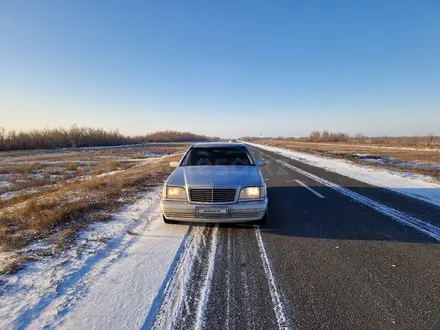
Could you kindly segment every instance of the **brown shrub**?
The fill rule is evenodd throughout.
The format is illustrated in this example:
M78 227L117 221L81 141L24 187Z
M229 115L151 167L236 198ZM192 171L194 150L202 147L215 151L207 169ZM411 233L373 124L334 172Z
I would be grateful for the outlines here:
M10 169L13 170L14 173L23 174L30 174L44 167L44 165L40 163L32 162L28 162L30 163L19 165L14 165L14 167Z
M15 174L11 174L9 177L9 181L13 183L16 183L18 181L19 177L19 176Z
M98 175L118 170L119 166L119 163L116 161L112 160L108 160L101 163L98 166L93 172L94 175Z
M63 250L73 245L74 244L77 233L80 228L83 228L83 223L75 223L70 226L57 232L54 236L54 242L53 246L54 250Z
M106 165L108 171L111 172L109 171L114 171L118 170L118 164L119 166L118 162L114 161L108 161Z
M66 167L67 170L70 171L77 171L79 167L79 164L77 163L69 163Z

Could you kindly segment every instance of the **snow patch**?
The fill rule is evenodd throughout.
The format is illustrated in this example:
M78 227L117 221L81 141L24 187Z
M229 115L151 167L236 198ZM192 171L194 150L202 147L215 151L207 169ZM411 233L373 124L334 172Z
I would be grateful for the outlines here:
M11 186L11 183L7 181L0 181L0 188L7 188Z
M5 201L10 199L16 196L16 192L7 192L0 195L0 200L1 200Z
M255 231L256 237L258 244L265 274L269 285L269 289L273 305L273 307L276 317L279 329L289 329L287 322L287 319L284 306L279 292L276 283L264 245L258 226L255 226Z

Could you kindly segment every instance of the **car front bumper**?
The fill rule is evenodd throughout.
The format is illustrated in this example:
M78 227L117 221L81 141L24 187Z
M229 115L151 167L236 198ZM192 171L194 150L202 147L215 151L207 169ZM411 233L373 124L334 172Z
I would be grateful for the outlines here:
M238 223L254 221L262 219L266 214L268 206L268 200L266 199L257 201L239 202L231 204L223 204L219 205L215 204L196 204L185 202L168 201L164 200L161 201L161 206L162 212L166 219L170 220L192 222L215 223ZM206 214L200 215L196 213L196 207L228 207L228 213L222 214Z

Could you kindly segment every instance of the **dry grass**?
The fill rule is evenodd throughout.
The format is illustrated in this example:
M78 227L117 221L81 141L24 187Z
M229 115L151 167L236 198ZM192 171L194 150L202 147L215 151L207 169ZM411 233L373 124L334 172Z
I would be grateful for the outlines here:
M19 257L17 258L6 265L0 270L0 277L1 275L10 274L14 274L23 269L26 262L33 261L34 259L35 258L27 257Z
M10 207L14 205L20 204L28 200L30 200L47 194L55 191L59 188L55 186L56 187L47 187L43 189L39 189L38 191L26 194L16 196L6 200L0 200L0 210Z
M18 165L14 166L13 170L11 167L10 171L12 171L17 174L29 174L37 171L43 168L44 166L43 164L39 163L26 163L28 164Z
M40 162L43 161L71 161L75 162L79 161L98 160L98 159L116 157L120 158L124 157L131 158L137 154L142 158L150 158L142 154L145 152L156 152L167 155L168 154L172 154L187 149L190 144L184 143L180 144L168 143L163 143L161 144L154 144L142 146L131 146L120 148L98 148L55 150L33 151L16 151L0 152L3 158L13 161Z
M108 221L113 213L126 203L131 202L137 197L139 193L161 184L170 173L169 162L174 159L178 160L181 156L176 156L151 163L141 164L110 176L98 177L88 180L62 185L52 191L45 194L38 194L30 196L19 204L14 203L0 211L0 251L15 251L23 248L36 240L43 240L51 242L54 249L59 250L69 248L74 243L77 232L93 222L100 221ZM16 259L4 268L2 272L7 273L19 270L19 265L24 261ZM108 165L113 169L112 165Z
M95 175L104 174L102 173L112 172L118 170L120 166L120 163L116 161L112 160L108 160L108 161L103 162L97 166L93 173Z
M12 187L0 189L0 193L3 193L9 191L21 191L25 189L35 188L40 188L38 190L43 190L45 189L40 189L41 186L42 187L57 183L52 180L48 178L41 179L37 178L30 178L26 176L21 176L11 175L10 181L13 185ZM6 201L0 200L0 210L2 207L3 203L8 201Z
M71 171L77 171L79 167L79 164L77 163L68 163L66 166L66 170Z
M151 153L170 154L186 151L187 145L162 145L108 149L100 149L49 151L36 151L0 152L0 180L9 182L0 189L0 195L7 193L0 200L0 251L18 251L34 241L43 239L49 241L56 251L67 248L75 241L75 232L92 222L109 220L113 212L126 203L133 202L138 193L160 183L171 169L166 166L162 168L160 164L142 164L139 160L151 158ZM94 174L103 174L118 171L114 175L95 178ZM15 261L11 260L10 270L16 269ZM170 160L164 160L164 164ZM6 265L0 265L0 269Z
M21 151L12 156L10 152L2 152L0 159L0 175L4 175L1 180L6 178L10 185L0 188L0 195L7 192L14 192L15 196L11 200L5 201L0 200L0 208L12 205L14 201L21 202L31 196L35 196L33 187L45 192L51 191L54 184L60 185L72 180L81 179L91 176L120 170L124 170L137 165L143 159L151 158L151 153L170 154L183 151L188 147L184 145L168 144L163 146L155 145L151 147L145 146L108 149L65 150L45 152L45 154Z

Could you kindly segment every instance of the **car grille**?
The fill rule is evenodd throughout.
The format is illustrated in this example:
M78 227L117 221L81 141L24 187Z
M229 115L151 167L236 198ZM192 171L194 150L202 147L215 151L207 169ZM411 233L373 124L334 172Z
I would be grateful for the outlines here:
M208 203L224 203L235 202L236 189L222 188L190 188L189 193L191 202Z

